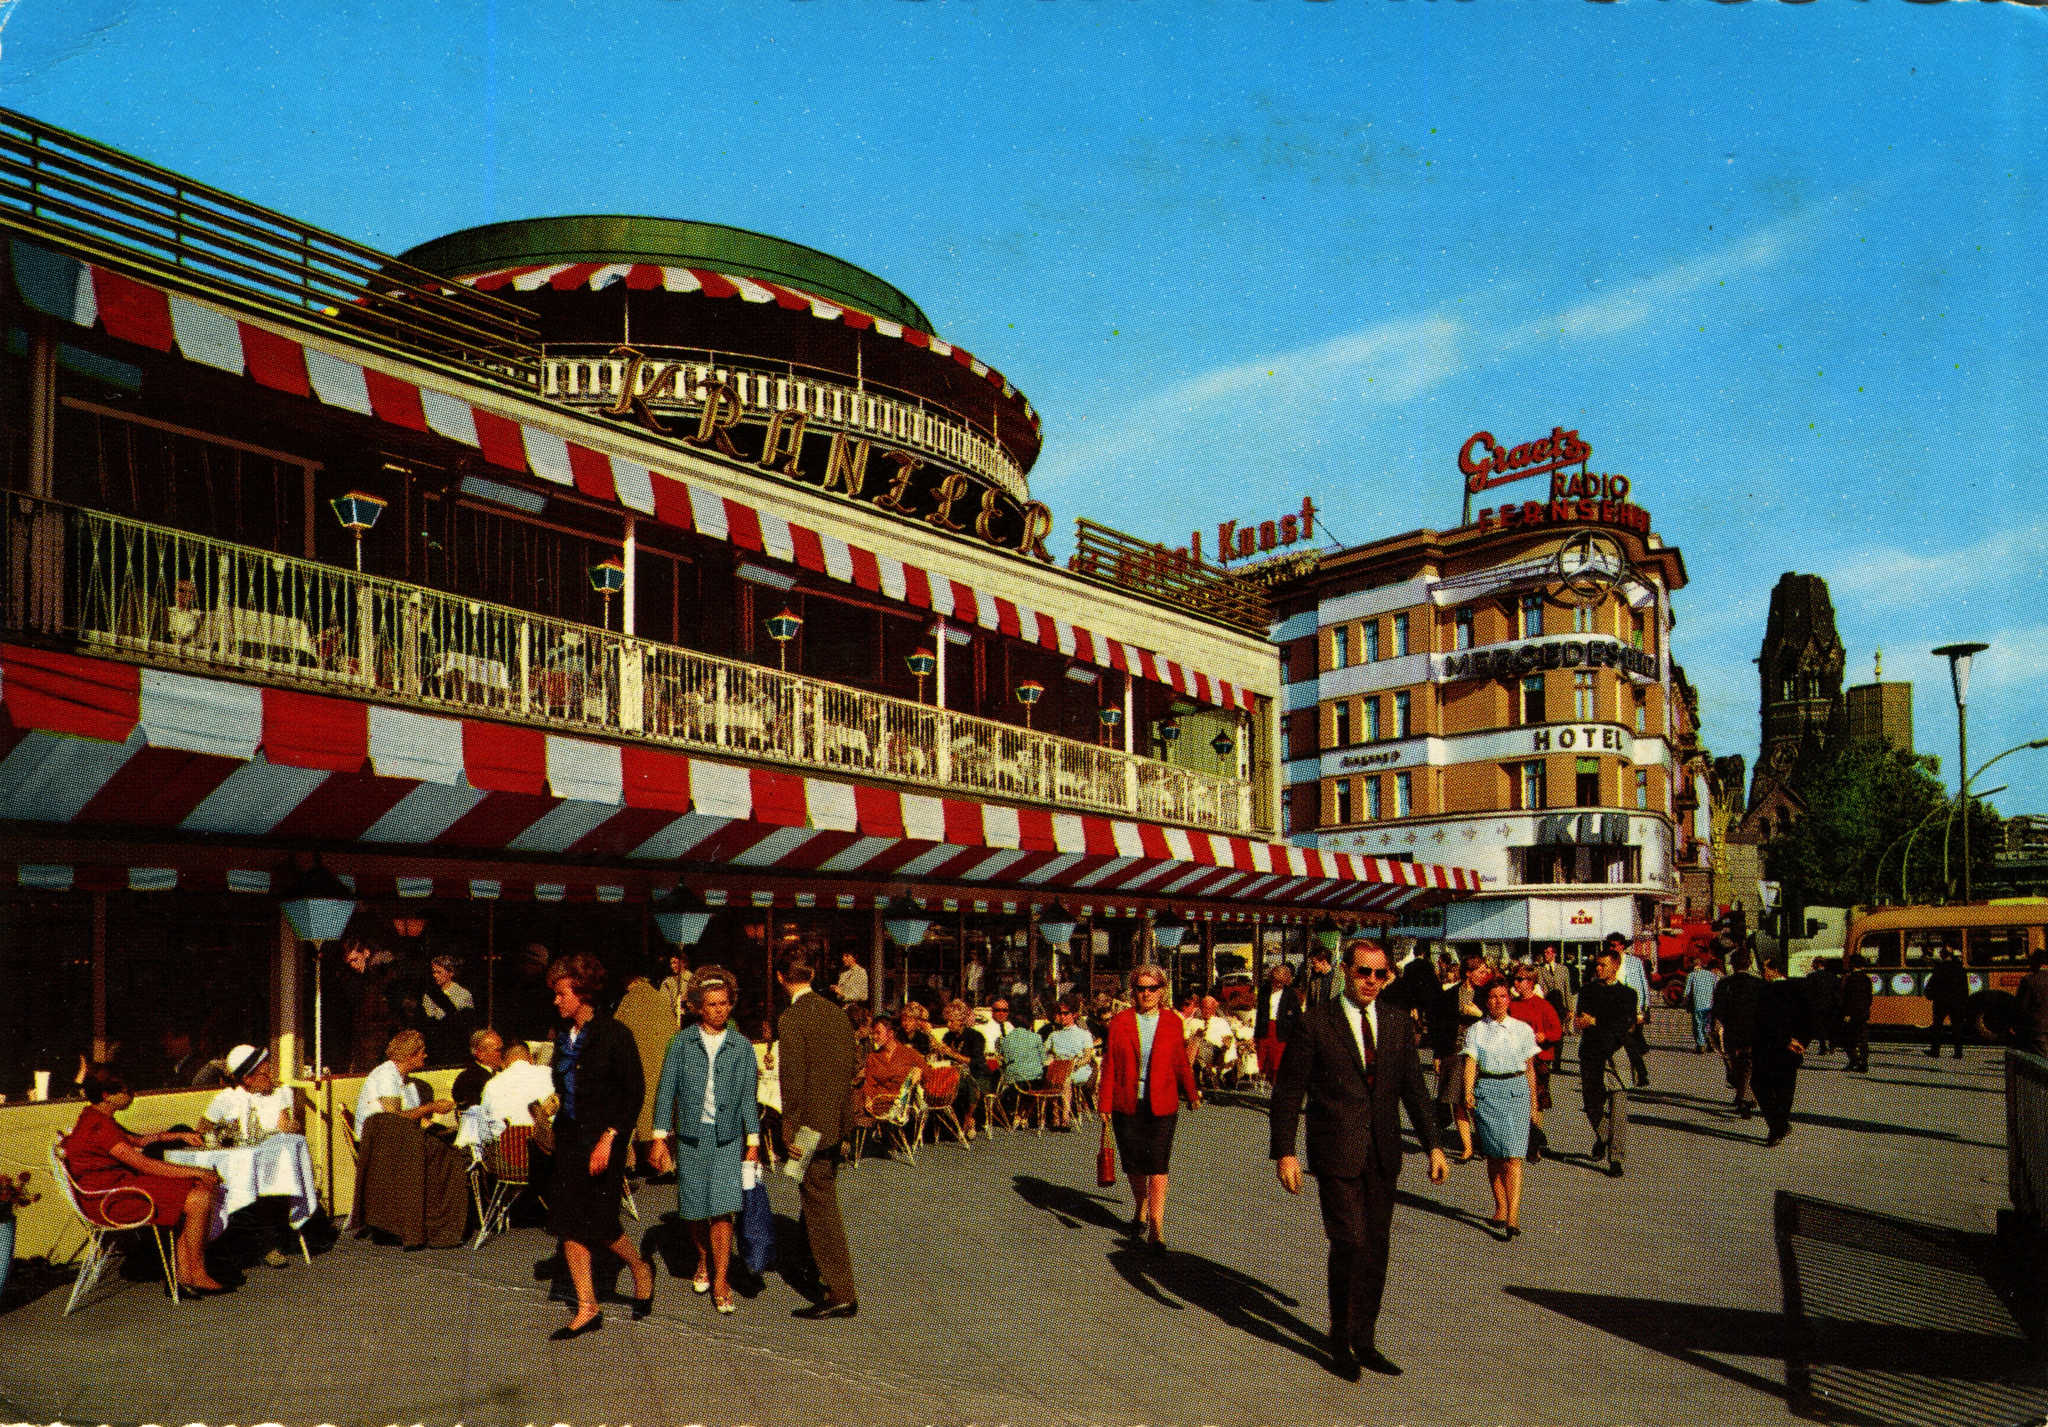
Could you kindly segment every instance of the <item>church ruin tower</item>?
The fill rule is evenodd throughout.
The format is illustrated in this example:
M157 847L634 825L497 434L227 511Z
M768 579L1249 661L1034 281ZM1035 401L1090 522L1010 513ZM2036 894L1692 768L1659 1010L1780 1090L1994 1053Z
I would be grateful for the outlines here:
M1758 660L1761 685L1761 742L1752 795L1752 803L1769 783L1791 780L1796 769L1846 732L1842 691L1845 651L1837 632L1829 590L1821 576L1785 572L1772 592L1765 635Z

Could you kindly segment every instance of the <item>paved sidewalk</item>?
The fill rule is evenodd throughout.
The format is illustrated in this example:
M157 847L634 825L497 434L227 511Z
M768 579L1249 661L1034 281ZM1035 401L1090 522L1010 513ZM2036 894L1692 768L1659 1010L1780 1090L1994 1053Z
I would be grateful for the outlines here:
M1653 1088L1636 1096L1628 1177L1615 1182L1568 1158L1529 1169L1521 1240L1497 1244L1478 1223L1491 1210L1481 1161L1431 1187L1417 1158L1404 1176L1381 1344L1407 1374L1346 1385L1324 1368L1323 1242L1312 1192L1293 1200L1272 1181L1260 1102L1218 1104L1183 1120L1175 1155L1167 1260L1134 1254L1118 1236L1128 1192L1095 1189L1093 1132L927 1147L916 1166L872 1160L840 1180L862 1291L858 1320L806 1325L787 1316L799 1301L779 1279L725 1320L675 1276L661 1279L656 1316L636 1325L614 1308L602 1333L567 1345L544 1341L565 1314L531 1273L552 1242L525 1229L483 1249L405 1253L349 1240L308 1267L258 1271L237 1295L174 1307L143 1284L122 1285L66 1320L58 1292L0 1319L0 1409L29 1421L214 1423L1142 1423L1687 1424L1787 1422L1787 1345L1772 1213L1776 1191L1907 1222L1967 1259L2005 1201L2002 1076L1995 1051L1938 1061L1893 1046L1877 1049L1867 1078L1825 1061L1802 1077L1796 1132L1776 1150L1728 1108L1717 1061L1667 1043L1652 1056ZM1957 1295L1952 1279L1888 1285L1839 1255L1815 1384L1845 1401L1877 1367L1859 1347L1911 1337L1922 1349L1879 1420L1946 1422L1945 1387L1997 1385L1985 1409L2048 1412L2048 1383L2028 1379L2041 1355L2000 1325L1995 1295ZM1549 1121L1554 1145L1578 1153L1591 1139L1572 1096L1561 1094ZM795 1215L795 1186L775 1177L777 1213ZM653 1188L640 1197L651 1220L668 1196ZM1905 1300L1945 1293L1948 1310Z

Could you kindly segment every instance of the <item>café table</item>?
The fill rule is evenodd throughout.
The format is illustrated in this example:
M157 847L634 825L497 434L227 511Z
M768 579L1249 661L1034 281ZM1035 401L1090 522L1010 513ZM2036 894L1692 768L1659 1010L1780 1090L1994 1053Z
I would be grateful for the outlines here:
M176 1147L165 1150L167 1162L212 1169L221 1176L225 1188L207 1236L214 1239L224 1232L231 1215L262 1197L277 1196L289 1199L288 1223L295 1232L303 1227L318 1207L316 1182L307 1140L298 1133L272 1133L256 1143L217 1148Z

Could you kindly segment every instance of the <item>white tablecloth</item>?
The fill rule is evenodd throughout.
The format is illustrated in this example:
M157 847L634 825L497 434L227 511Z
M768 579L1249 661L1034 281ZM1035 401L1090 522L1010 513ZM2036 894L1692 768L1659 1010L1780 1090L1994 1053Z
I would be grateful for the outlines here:
M488 1123L480 1104L463 1109L460 1113L454 1142L456 1147L481 1149L490 1142Z
M208 1237L218 1237L226 1228L229 1215L268 1195L290 1199L289 1221L294 1230L306 1224L317 1207L316 1181L307 1142L301 1134L274 1134L258 1144L211 1150L180 1147L166 1150L165 1159L172 1163L210 1168L222 1176L225 1190Z

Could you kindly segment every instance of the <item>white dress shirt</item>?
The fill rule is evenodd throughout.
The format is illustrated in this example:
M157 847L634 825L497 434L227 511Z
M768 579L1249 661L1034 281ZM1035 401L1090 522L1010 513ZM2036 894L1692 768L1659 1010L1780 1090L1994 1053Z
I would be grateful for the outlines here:
M1358 1049L1361 1062L1369 1063L1362 1026L1370 1026L1372 1034L1372 1045L1376 1056L1379 1040L1376 1002L1361 1008L1349 994L1339 997L1346 1019Z
M551 1070L527 1060L515 1060L509 1062L486 1083L480 1103L490 1139L497 1139L508 1126L531 1126L533 1122L530 1106L535 1102L544 1100L556 1092Z

